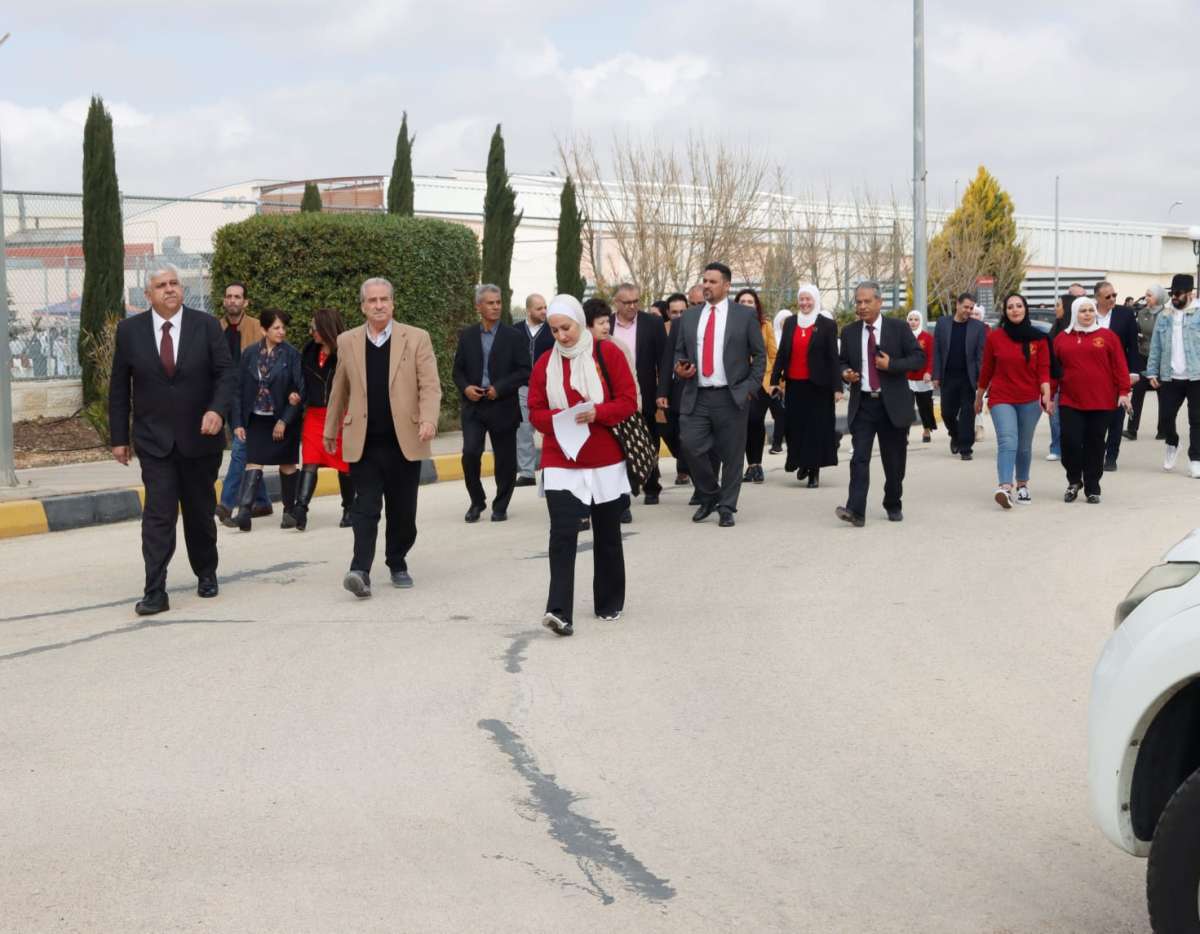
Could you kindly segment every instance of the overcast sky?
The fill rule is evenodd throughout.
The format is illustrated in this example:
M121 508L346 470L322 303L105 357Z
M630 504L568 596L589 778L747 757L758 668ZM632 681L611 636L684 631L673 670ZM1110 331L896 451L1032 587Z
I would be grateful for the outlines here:
M739 140L787 167L793 190L863 188L908 199L912 169L912 6L904 0L709 0L442 2L419 0L209 0L164 4L157 0L36 0L0 9L0 30L14 35L0 50L0 120L5 188L79 191L81 127L91 93L101 93L113 112L121 189L136 194L185 195L251 178L295 178L388 173L402 110L418 136L413 164L420 175L483 167L491 130L503 122L510 171L537 173L556 168L555 138L586 130L604 141L616 130L679 138L690 130ZM1200 5L1196 0L926 0L929 199L932 207L943 207L983 162L1012 194L1021 214L1052 214L1054 174L1062 175L1062 211L1067 216L1200 224L1200 138L1197 94Z

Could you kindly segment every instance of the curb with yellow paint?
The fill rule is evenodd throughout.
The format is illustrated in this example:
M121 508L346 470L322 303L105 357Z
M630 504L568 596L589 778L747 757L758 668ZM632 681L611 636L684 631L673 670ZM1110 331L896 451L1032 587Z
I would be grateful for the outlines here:
M81 528L140 518L144 506L145 490L139 486L0 503L0 539ZM458 480L463 478L460 454L443 454L422 462L421 484ZM336 495L340 493L336 470L321 468L314 496ZM482 476L492 476L494 472L493 455L487 451L483 456L481 470ZM278 499L277 479L271 475L273 498ZM219 499L222 484L219 479L216 484L216 493Z

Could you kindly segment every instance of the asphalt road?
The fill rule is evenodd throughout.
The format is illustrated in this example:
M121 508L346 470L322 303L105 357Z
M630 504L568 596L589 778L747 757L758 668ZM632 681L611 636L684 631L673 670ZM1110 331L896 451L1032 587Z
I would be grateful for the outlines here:
M766 485L744 488L736 529L692 525L684 488L669 488L659 507L637 507L627 536L628 604L623 620L605 624L590 616L591 551L580 553L576 636L561 640L538 626L547 583L545 510L531 489L518 490L508 524L464 526L465 493L458 482L422 488L411 592L382 586L364 603L341 591L351 532L335 528L335 497L320 500L304 535L261 521L250 535L221 530L223 594L201 602L181 553L172 566L172 612L145 622L132 614L142 575L136 523L0 542L0 929L6 932L725 931L882 932L1143 932L1143 863L1114 850L1091 824L1086 809L1085 717L1090 670L1126 588L1195 522L1200 483L1159 470L1160 443L1125 444L1119 473L1106 476L1103 505L1062 504L1063 475L1038 438L1033 505L1002 513L995 504L991 431L970 465L949 456L944 439L911 448L903 524L884 522L876 482L866 529L854 530L832 516L845 494L846 465L826 471L821 490L804 490L770 457Z

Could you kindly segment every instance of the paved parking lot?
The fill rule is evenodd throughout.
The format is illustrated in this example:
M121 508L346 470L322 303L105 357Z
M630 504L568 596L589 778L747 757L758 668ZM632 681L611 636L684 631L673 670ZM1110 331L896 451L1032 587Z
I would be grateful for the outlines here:
M221 530L223 592L217 601L198 601L182 554L172 566L172 613L142 621L131 613L141 582L136 523L0 542L0 848L0 931L503 931L1110 932L1146 930L1142 863L1115 851L1091 825L1086 808L1085 719L1090 668L1111 627L1112 608L1143 569L1195 524L1200 483L1159 470L1160 443L1127 444L1100 506L1061 503L1062 470L1036 452L1033 505L1002 513L995 505L991 432L971 464L950 458L942 437L911 449L904 524L883 522L878 473L866 529L853 530L832 517L845 494L846 465L825 472L821 490L804 490L770 457L766 484L745 489L736 529L691 525L686 490L673 488L626 529L629 601L622 621L602 624L581 603L573 639L558 639L538 626L547 580L545 511L533 490L519 489L506 524L463 525L466 497L458 482L422 488L419 541L410 562L418 586L357 602L339 588L351 544L330 496L318 502L306 535L259 523L250 535ZM578 595L590 595L591 552L580 553Z

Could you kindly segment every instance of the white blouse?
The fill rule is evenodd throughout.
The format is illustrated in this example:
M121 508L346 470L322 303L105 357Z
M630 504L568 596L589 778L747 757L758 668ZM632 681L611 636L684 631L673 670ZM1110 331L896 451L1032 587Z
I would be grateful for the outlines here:
M569 492L586 506L610 502L632 492L629 482L625 463L622 459L619 463L596 468L569 468L547 467L542 470L542 487L544 491L552 490Z

